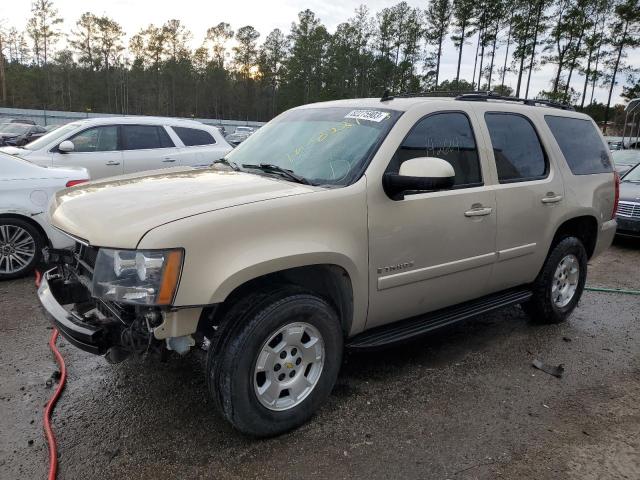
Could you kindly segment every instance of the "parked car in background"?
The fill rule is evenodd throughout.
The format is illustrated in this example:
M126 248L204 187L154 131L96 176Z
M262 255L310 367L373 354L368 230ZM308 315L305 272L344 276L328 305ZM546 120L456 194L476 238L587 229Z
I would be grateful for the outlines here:
M243 126L239 126L235 128L234 133L239 133L251 134L255 132L255 130L253 127Z
M619 174L622 175L624 174L637 165L640 164L640 149L638 150L632 149L634 150L615 150L611 152L612 157L614 161L614 165Z
M228 143L234 147L238 145L243 142L252 135L252 131L251 133L247 132L235 132L231 134L230 134L225 137L225 139Z
M110 117L83 120L67 124L20 148L10 147L0 148L1 151L23 157L33 163L44 166L80 166L86 168L93 179L176 166L207 166L226 155L232 148L216 128L195 121L169 118L121 117Z
M640 164L637 164L621 178L619 205L617 215L617 235L634 236L640 237Z
M33 125L37 124L32 120L26 119L9 119L7 120L2 120L3 123L19 123Z
M604 137L610 150L613 151L620 150L625 148L624 143L622 137L616 137L606 136L608 137Z
M13 122L0 124L0 145L22 146L42 136L48 132L43 126Z
M42 247L49 246L56 248L65 248L73 246L73 240L51 227L47 219L47 208L50 198L59 190L87 181L90 177L86 169L77 167L61 168L45 168L8 154L0 153L0 280L15 278L29 273L39 263Z

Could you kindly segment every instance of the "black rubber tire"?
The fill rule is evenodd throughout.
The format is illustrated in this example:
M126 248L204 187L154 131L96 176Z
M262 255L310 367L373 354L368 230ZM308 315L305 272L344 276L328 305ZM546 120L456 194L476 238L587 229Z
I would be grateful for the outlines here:
M544 324L554 324L563 322L568 318L578 304L584 289L587 273L587 254L583 244L577 237L566 237L556 244L549 254L541 271L532 286L533 297L521 306L533 322ZM565 306L561 308L555 305L551 298L551 291L555 270L562 259L569 254L575 255L578 260L580 270L576 291L570 302Z
M212 344L207 357L207 376L209 391L219 412L240 432L255 437L271 437L287 432L305 423L330 395L341 367L343 348L343 336L338 317L334 310L324 299L293 286L285 286L249 295L238 302L227 312L225 322L227 327ZM325 349L325 361L321 375L314 389L299 405L285 411L273 411L266 408L260 403L255 394L253 384L254 365L258 354L268 336L281 326L300 318L316 327L322 336Z
M36 254L30 263L22 269L13 273L6 273L0 272L0 280L10 280L26 276L33 271L40 262L42 257L42 250L46 244L46 240L38 229L33 224L28 221L17 218L9 217L11 218L0 218L0 226L7 225L12 225L17 226L25 230L34 240L36 250Z

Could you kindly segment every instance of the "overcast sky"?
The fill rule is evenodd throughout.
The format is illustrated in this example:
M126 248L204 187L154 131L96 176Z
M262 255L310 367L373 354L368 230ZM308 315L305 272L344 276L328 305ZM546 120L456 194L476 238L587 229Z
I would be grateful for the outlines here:
M200 46L207 28L223 21L230 23L233 29L252 24L261 34L260 41L274 28L279 28L287 34L298 12L307 8L311 8L332 33L338 24L353 16L354 10L363 0L237 0L231 1L171 0L53 0L64 22L63 31L69 33L82 12L89 11L96 14L106 14L121 24L129 37L150 23L160 25L170 18L180 19L193 33L193 47ZM30 0L11 1L11 7L0 10L0 19L4 19L5 26L13 26L22 29L30 15ZM444 49L441 70L441 79L454 78L457 62L457 52L449 40ZM541 89L547 89L554 72L554 65L548 65L533 73L530 96L535 96ZM475 36L463 51L462 78L471 80L475 50ZM372 13L397 3L397 1L367 0L366 4ZM622 75L614 91L612 103L621 102L620 94L626 78ZM628 62L636 68L640 67L640 49L629 54ZM606 103L607 89L596 87L596 99ZM574 74L573 88L581 92L584 79ZM423 8L427 5L426 0L406 0L410 5ZM505 83L514 88L517 80L514 75L508 75ZM504 59L504 51L498 51L497 57ZM6 8L9 0L2 0Z

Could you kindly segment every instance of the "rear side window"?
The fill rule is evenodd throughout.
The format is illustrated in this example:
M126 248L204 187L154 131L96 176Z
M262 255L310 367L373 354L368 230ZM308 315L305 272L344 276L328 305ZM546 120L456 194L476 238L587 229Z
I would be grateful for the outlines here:
M613 171L607 147L598 134L595 126L591 121L582 119L546 115L545 119L563 154L573 174L578 175L605 173Z
M160 126L148 125L121 125L122 132L123 150L152 149L174 147L174 145L164 128Z
M212 135L208 132L204 130L191 128L181 127L177 127L173 126L172 128L186 147L187 146L210 145L216 143Z
M465 187L482 185L482 177L475 137L469 119L465 114L458 112L446 112L428 116L417 122L403 142L394 156L387 171L397 173L404 161L418 157L436 157L447 161L453 166L455 173L454 187Z
M499 182L504 183L533 180L545 177L548 171L546 156L534 127L528 119L520 115L507 113L485 113L485 119L490 135L498 176Z

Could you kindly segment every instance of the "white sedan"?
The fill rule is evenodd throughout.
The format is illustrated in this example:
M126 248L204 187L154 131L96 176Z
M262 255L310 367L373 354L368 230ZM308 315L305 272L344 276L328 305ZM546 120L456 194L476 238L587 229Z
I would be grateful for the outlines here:
M25 275L33 270L40 261L42 248L49 246L56 248L67 248L73 246L73 240L51 227L47 220L47 209L50 199L58 190L88 181L89 175L86 169L77 167L59 168L46 168L7 154L0 153L0 280L16 278Z

